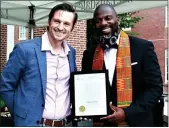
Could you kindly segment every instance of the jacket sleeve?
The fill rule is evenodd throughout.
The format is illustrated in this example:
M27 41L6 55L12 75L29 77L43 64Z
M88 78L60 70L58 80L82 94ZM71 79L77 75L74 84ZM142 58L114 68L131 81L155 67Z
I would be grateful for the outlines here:
M143 63L142 68L143 66L143 81L145 89L145 91L141 94L139 98L132 102L130 106L124 109L127 118L127 122L128 122L130 126L138 126L144 121L146 116L158 102L159 99L163 92L162 81L161 73L159 64L157 58L156 54L154 51L154 47L152 42L148 42L144 45L147 45L144 52Z
M82 61L81 66L82 64L82 71L85 71L85 65L86 61L85 63L86 58L85 60L86 56L86 53L85 55L86 51L84 51L83 54Z
M88 55L88 51L86 49L83 53L82 62L81 66L82 64L82 71L84 72L88 72L92 71L91 66L91 62L90 55Z
M1 75L0 82L0 94L5 103L8 108L8 109L12 116L13 115L14 101L14 97L15 89L17 88L20 77L22 77L21 75L25 66L25 53L21 44L17 44L14 48L10 55L9 59L5 66Z

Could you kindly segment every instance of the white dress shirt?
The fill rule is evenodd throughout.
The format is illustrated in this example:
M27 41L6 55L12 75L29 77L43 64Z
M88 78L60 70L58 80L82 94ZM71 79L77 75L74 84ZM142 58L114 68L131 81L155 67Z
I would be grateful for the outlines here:
M111 49L106 49L104 52L104 58L105 66L108 71L109 78L110 86L112 86L112 83L115 69L116 61L117 49L113 48L109 48ZM119 43L120 33L116 42L118 45Z
M70 71L68 59L67 55L70 50L66 42L63 42L63 47L61 51L55 51L52 47L49 41L48 37L47 32L42 35L42 51L46 52L47 68L47 77L46 90L45 105L43 113L43 118L48 119L62 119L66 117L71 114L70 103L70 95L69 86Z

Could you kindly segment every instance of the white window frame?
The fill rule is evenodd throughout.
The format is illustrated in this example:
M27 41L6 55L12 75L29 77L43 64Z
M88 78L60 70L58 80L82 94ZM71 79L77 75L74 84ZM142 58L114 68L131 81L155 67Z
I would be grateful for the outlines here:
M122 28L123 31L131 31L131 27L127 28Z
M165 27L168 27L168 6L166 6L165 9Z
M26 40L26 39L27 33L26 35L27 31L26 33L26 27L22 26L19 26L19 40Z
M168 49L165 49L165 83L167 84L168 83L167 74L169 79L169 73L168 75L169 69L169 65L166 64L169 64L168 55ZM167 70L168 67L168 72Z

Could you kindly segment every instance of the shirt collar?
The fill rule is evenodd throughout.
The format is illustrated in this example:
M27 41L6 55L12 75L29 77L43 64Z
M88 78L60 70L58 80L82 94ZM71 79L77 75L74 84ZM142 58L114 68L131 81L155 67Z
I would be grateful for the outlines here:
M54 50L51 45L49 40L47 32L45 32L42 36L42 44L41 51L50 51L52 54L57 55L63 56L67 56L70 50L68 45L64 40L62 44L62 48L61 52L58 52L54 51Z

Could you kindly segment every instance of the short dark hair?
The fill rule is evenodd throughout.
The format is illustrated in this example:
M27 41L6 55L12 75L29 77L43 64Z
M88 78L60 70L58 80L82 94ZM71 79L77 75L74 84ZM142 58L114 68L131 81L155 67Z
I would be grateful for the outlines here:
M47 20L51 21L51 19L52 19L55 12L59 10L62 10L74 13L74 17L73 26L73 28L76 22L77 22L78 16L74 8L72 8L74 7L66 3L64 3L62 4L56 5L56 6L52 8L49 14L49 19Z

